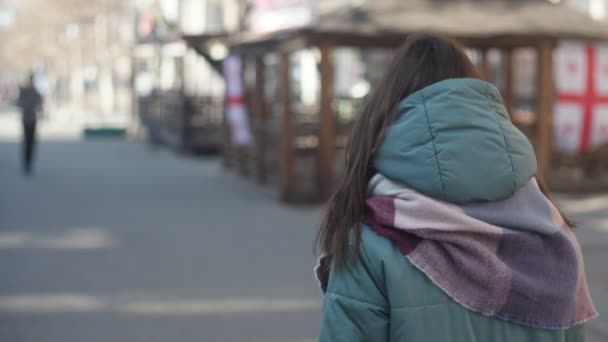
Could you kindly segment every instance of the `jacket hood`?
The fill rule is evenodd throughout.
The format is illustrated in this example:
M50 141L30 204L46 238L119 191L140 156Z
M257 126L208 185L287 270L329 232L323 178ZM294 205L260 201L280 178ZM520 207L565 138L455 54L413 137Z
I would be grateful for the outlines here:
M462 78L441 81L413 93L398 104L395 120L387 130L384 141L374 157L374 166L377 171L390 179L406 185L417 191L438 199L454 203L503 200L510 197L535 175L537 164L533 149L527 138L511 122L497 89L491 84L477 79Z

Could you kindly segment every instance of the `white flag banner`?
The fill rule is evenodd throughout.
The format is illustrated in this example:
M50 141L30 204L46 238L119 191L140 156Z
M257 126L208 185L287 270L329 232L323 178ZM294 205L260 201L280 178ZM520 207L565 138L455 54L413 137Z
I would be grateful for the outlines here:
M562 103L558 102L555 107L554 122L554 145L557 150L570 153L577 153L579 149L581 138L583 124L582 105L573 103Z
M560 44L555 55L555 76L557 92L557 102L555 106L554 125L554 144L558 150L571 153L585 153L600 145L608 143L608 44L593 44L581 41L565 41Z
M592 124L592 128L590 140L590 147L597 147L602 145L608 143L608 104L600 104L595 107Z
M237 145L247 145L251 144L252 140L252 136L249 127L249 122L246 111L245 107L242 105L229 105L227 108L227 116L229 123L231 134L231 138L233 143Z
M604 97L608 96L608 44L594 44L595 54L595 68L594 72L595 80L594 78L595 89L594 91L596 95L600 97Z
M595 47L596 51L597 67L595 72L596 96L597 97L593 115L590 143L591 147L597 147L602 145L608 143L608 44L596 44Z
M226 94L228 98L235 98L242 97L244 92L243 90L242 69L242 64L241 59L237 56L232 55L226 58L223 65L225 79L226 81Z
M244 87L242 73L242 61L240 57L232 55L226 58L223 63L223 68L226 85L226 116L230 128L231 140L234 145L252 145L253 139L246 107L245 100Z
M586 72L587 68L586 49L584 42L567 41L560 44L556 50L555 57L555 77L557 90L558 94L571 94L581 96L585 94L586 82Z

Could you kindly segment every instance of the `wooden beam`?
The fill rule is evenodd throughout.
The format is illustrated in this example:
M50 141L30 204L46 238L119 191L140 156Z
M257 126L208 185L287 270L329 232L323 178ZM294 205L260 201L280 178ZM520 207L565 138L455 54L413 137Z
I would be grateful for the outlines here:
M336 46L369 47L378 47L395 48L401 46L407 37L409 33L396 32L356 33L312 30L300 32L303 35L308 35L310 44L316 45L329 44ZM448 32L447 36L470 48L484 49L497 48L534 47L541 41L551 40L556 41L556 37L544 35L515 34L505 35L481 36L468 36L450 35Z
M333 171L335 161L336 139L336 131L334 113L332 104L333 100L333 72L332 49L331 45L324 44L320 47L321 55L320 67L321 87L319 134L318 167L318 185L319 193L322 197L326 197L332 189Z
M509 49L504 52L505 59L504 64L505 71L504 100L508 113L512 121L514 115L516 96L514 91L515 77L515 72L514 61L515 63L514 49Z
M279 44L278 50L285 52L293 52L304 49L310 44L308 37L308 35L304 34L301 36L297 36L290 39L287 39Z
M265 90L265 69L263 55L257 55L255 58L255 90L254 88L255 98L254 108L255 116L254 125L256 140L255 160L256 164L256 178L258 182L263 183L267 182L266 157L267 143L267 128L266 126L268 117Z
M290 74L290 54L286 52L282 52L279 56L279 76L278 74L281 106L280 158L279 162L280 192L280 199L283 201L289 201L293 198L295 185L295 172L294 165L295 161L294 150L295 131L292 108L291 109Z
M390 48L395 48L403 44L408 34L403 32L389 31L385 30L367 33L359 32L349 32L305 28L284 32L278 32L270 34L254 34L242 39L226 39L224 43L236 51L252 53L263 53L273 50L293 51L293 49L304 46L329 44L333 46L338 46ZM536 47L540 41L570 38L584 39L586 37L566 36L556 36L541 34L514 34L482 36L465 36L446 33L447 36L470 48L484 49L495 48L507 48ZM608 38L596 37L601 41L607 41Z
M550 41L541 41L537 47L537 120L535 130L535 147L538 164L538 174L545 179L548 179L551 164L552 144L553 109L555 97L553 77L553 52L554 44Z
M322 46L322 45L345 46L352 47L387 48L396 48L402 45L405 41L407 34L403 33L396 33L384 32L376 34L351 33L345 32L318 31L305 32L308 36L309 44Z
M549 36L539 35L532 35L523 34L519 35L501 35L482 37L477 37L453 36L452 38L457 40L462 44L470 48L488 49L491 48L512 48L531 47L535 47L542 41L549 41L553 42L557 41L557 38Z

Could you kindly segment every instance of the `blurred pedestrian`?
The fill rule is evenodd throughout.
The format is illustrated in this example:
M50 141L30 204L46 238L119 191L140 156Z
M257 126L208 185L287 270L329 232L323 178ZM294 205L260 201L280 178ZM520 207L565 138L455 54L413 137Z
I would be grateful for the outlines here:
M511 122L498 91L492 84L481 81L475 68L462 49L448 40L433 35L420 34L409 37L369 99L354 127L346 157L346 177L330 201L316 241L322 254L315 272L325 295L320 341L494 341L574 342L584 340L583 323L597 315L587 289L581 252L570 222L551 201L537 173L536 159L530 142Z
M29 76L27 84L20 88L18 100L18 105L21 109L22 114L23 134L23 171L25 175L30 175L32 171L32 166L36 142L36 127L38 116L42 108L42 97L36 88L34 75L33 73Z

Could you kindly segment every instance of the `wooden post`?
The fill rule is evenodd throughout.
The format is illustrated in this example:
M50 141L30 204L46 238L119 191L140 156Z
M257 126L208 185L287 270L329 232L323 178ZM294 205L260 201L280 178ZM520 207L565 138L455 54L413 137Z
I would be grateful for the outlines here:
M333 171L335 161L336 139L336 131L333 107L332 105L333 99L333 74L332 47L324 44L320 47L321 55L320 67L321 89L319 128L318 163L318 193L324 198L328 196L332 189Z
M222 127L221 131L222 137L222 149L221 147L223 158L223 166L228 169L233 166L234 150L232 144L230 127L228 122L227 113L227 94L225 94L223 103L222 108Z
M555 91L554 93L553 70L553 42L549 40L542 40L537 47L537 117L535 131L535 147L538 164L538 174L545 179L548 179L551 164L552 144L553 111Z
M481 60L480 69L481 76L484 80L488 82L492 82L492 76L490 64L489 60L488 51L487 49L482 49L481 52Z
M245 75L250 59L248 55L243 54L241 57L241 73L240 77L242 82L244 103L243 104L250 119L251 119L252 114L250 110L252 101L251 95L249 91L250 90L249 86L246 82ZM236 155L239 172L241 176L246 177L249 175L249 170L248 165L250 148L246 145L236 146Z
M265 88L265 73L263 55L258 55L255 59L255 88L254 92L255 96L254 103L254 131L256 139L255 155L256 171L256 178L258 182L263 183L267 182L266 156L267 127L266 127L268 115L267 110Z
M513 49L509 49L505 51L505 87L504 100L507 111L512 121L514 117L515 104L516 96L514 92L515 74L514 62L515 62Z
M279 85L281 108L280 158L279 161L280 195L281 201L290 201L294 196L295 178L294 165L295 161L294 154L294 145L295 133L293 115L291 106L290 77L290 54L287 52L282 52L279 56Z

